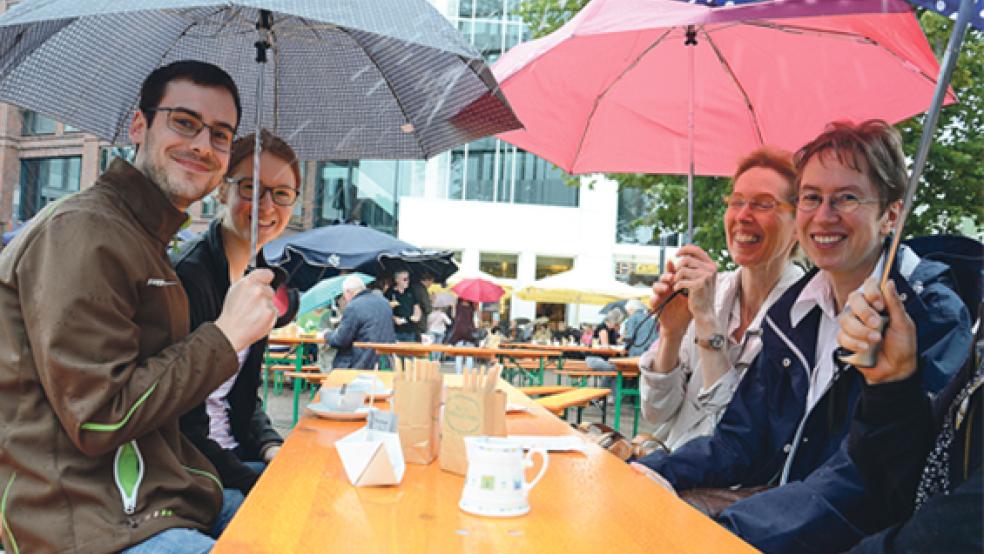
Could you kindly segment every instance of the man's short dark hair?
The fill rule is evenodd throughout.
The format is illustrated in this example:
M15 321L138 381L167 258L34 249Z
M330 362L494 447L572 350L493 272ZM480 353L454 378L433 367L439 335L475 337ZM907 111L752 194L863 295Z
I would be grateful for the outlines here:
M159 106L168 83L178 80L186 80L198 85L203 86L224 88L232 95L236 109L237 118L233 128L237 128L242 115L241 103L237 86L229 74L219 67L212 64L195 60L185 60L172 63L154 70L145 80L141 86L139 108L143 113L150 127L155 113L151 111Z

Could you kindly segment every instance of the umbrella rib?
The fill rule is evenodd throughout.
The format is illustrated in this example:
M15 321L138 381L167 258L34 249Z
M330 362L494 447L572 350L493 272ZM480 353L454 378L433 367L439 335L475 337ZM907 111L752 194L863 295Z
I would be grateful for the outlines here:
M675 29L668 29L643 51L637 56L635 60L624 69L600 94L596 95L578 142L571 165L573 171L574 163L579 157L590 126L594 116L601 102L614 86L629 72L636 67L647 54L663 42Z
M764 139L755 108L746 90L715 42L707 31L702 28L701 32L705 39L707 41L722 67L729 76L741 95L748 110L758 141L760 145L764 144Z
M753 20L740 23L746 25L767 28L783 32L801 34L813 34L819 37L862 42L881 49L897 60L903 66L917 73L929 82L935 84L936 79L919 68L897 53L880 42L867 36L851 32L837 31L812 27L804 26L780 24L768 21Z
M376 60L371 53L366 50L360 42L355 39L348 29L338 27L337 30L349 37L352 42L358 46L377 70L404 118L406 123L410 123L412 133L416 140L417 145L426 159L426 152L423 152L422 144L416 128L409 116L400 97L393 88L389 80L386 76Z
M229 8L224 6L213 11L201 19L196 20L188 17L182 17L189 22L182 31L163 52L156 66L160 67L163 61L177 44L180 39L188 33L191 29L200 24L202 20L223 12ZM120 120L114 133L112 142L116 142L116 139L124 134L124 126L128 124L126 117ZM127 114L133 113L137 106L135 105L139 100L138 98L128 107ZM179 15L186 16L186 13L180 11Z

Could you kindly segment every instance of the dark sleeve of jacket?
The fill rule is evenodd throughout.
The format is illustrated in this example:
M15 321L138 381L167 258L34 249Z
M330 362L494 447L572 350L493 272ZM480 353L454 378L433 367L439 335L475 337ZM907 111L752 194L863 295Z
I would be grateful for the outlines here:
M204 401L180 418L180 427L182 432L209 460L215 467L224 486L241 490L244 494L248 493L260 476L240 461L234 452L225 449L208 437L209 429L209 420ZM213 321L221 310L217 295L207 273L196 271L197 265L178 265L176 271L188 296L191 322L190 327L193 330L207 321Z
M889 522L902 520L911 514L916 488L928 453L932 446L935 425L928 397L920 385L918 372L904 381L863 387L849 435L848 450L876 504L878 512L885 515Z
M848 452L849 437L845 437L842 447L828 460L800 482L792 482L734 504L720 516L721 524L757 548L770 552L827 552L847 549L864 536L887 526L891 514L885 511L884 500L868 489L864 478ZM917 317L920 374L919 381L924 389L937 391L958 372L967 357L972 339L970 331L969 315L962 303L943 282L937 281L926 286L919 295L926 307ZM890 481L899 479L899 473L894 473L895 477L885 477ZM919 463L926 461L923 453ZM893 498L901 498L896 491Z
M769 480L760 476L751 477L760 468L761 460L771 458L767 454L779 447L771 445L767 409L769 405L770 371L765 365L765 356L759 355L747 371L725 412L713 435L695 438L668 455L655 454L636 460L663 475L678 491L699 487L723 487L739 484L748 486L765 484Z
M982 525L984 518L984 484L982 477L983 466L978 466L970 477L948 495L936 495L930 499L906 521L867 537L850 550L851 554L951 552L984 552Z

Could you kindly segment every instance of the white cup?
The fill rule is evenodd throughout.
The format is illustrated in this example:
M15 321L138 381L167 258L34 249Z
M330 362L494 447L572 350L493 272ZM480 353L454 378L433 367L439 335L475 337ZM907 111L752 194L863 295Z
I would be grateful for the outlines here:
M549 456L545 450L537 448L531 450L524 456L522 447L514 442L504 438L479 436L464 437L468 462L468 467L459 507L464 511L478 515L497 517L519 516L529 512L528 493L539 481L547 469ZM536 453L542 457L542 466L539 472L531 482L527 483L525 479L525 469L533 466L532 456Z

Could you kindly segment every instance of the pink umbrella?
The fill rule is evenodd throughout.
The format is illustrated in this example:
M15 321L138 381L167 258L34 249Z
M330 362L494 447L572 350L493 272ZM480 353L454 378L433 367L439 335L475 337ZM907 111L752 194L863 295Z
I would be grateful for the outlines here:
M475 302L495 302L499 300L505 292L503 288L493 283L482 279L475 278L473 279L464 279L451 288L459 297L459 298Z
M504 140L539 155L573 174L597 172L632 172L689 174L716 175L732 175L739 158L760 144L794 150L819 133L830 120L880 118L896 122L925 110L932 95L938 64L912 12L903 0L859 0L845 1L785 0L714 8L671 0L593 0L565 25L548 36L516 46L497 61L492 69L513 109L526 128L498 135Z

